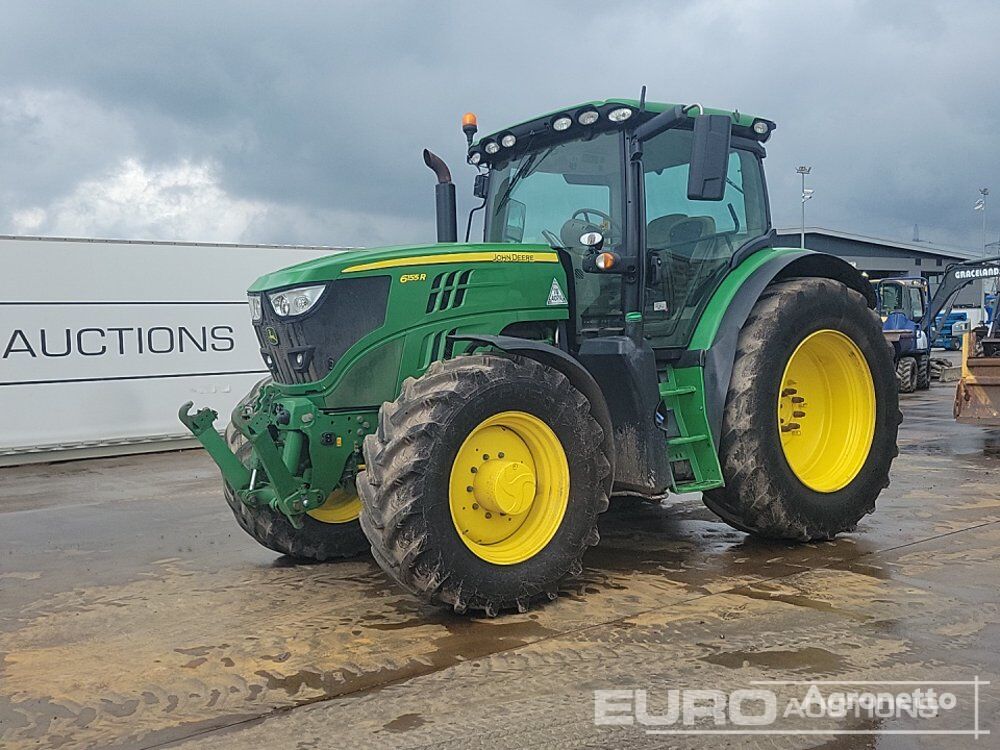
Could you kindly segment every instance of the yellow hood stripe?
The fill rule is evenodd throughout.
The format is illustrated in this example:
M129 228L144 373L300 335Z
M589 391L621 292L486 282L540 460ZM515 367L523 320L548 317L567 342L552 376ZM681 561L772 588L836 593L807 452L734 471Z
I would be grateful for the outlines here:
M496 263L533 262L541 262L552 263L558 262L558 256L556 252L503 252L492 251L483 252L448 253L378 261L352 266L345 269L344 273L358 272L408 266L413 266L470 262L492 262Z

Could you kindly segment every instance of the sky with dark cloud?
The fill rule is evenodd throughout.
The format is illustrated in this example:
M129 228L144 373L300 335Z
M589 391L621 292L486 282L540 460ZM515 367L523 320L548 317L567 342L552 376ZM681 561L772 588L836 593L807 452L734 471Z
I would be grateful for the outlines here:
M652 100L701 103L765 116L778 122L766 162L775 226L799 225L798 164L812 164L808 224L908 241L918 223L922 239L971 248L981 244L980 215L971 210L980 186L994 186L988 210L990 242L1000 234L1000 153L995 132L1000 122L1000 3L971 0L953 3L897 0L784 2L721 0L622 3L557 0L526 2L221 2L45 2L0 0L0 233L366 246L429 240L433 237L433 178L419 157L425 146L446 157L456 175L463 212L471 206L472 169L464 165L463 111L477 111L484 133L581 100L636 96L644 83Z

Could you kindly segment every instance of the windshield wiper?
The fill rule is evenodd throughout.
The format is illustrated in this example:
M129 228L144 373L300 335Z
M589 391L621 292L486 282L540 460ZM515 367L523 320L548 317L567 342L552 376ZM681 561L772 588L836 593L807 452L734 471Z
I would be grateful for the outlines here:
M537 170L546 157L554 150L555 146L551 146L544 151L535 152L529 155L511 178L509 184L493 209L494 216L505 206L511 195L513 189L520 180Z

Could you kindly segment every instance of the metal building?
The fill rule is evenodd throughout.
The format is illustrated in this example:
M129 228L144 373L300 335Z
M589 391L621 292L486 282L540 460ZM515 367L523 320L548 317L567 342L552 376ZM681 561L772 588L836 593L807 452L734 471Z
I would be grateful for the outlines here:
M936 288L936 282L950 263L981 257L981 253L922 241L909 242L872 237L819 227L805 227L805 246L810 249L835 255L850 262L873 279L895 276L912 276L921 275L929 279L932 290ZM977 282L965 288L959 295L957 305L974 305L982 296L981 282ZM784 228L777 230L785 246L796 247L800 245L801 228Z

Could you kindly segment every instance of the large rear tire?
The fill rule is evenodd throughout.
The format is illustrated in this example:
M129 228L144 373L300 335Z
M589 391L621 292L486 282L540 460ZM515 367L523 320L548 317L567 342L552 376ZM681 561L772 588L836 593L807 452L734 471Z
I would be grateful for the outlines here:
M580 573L583 553L598 542L597 516L608 508L607 481L612 466L602 447L602 431L589 402L559 371L526 358L486 354L459 357L433 364L422 377L405 381L398 399L381 407L378 432L365 438L366 469L357 478L362 503L361 524L377 561L402 587L431 602L450 606L457 612L482 611L491 616L506 608L524 611L536 600L556 597L560 582L568 575Z
M225 498L241 528L263 546L281 554L306 562L317 562L354 557L368 550L369 545L358 523L356 504L349 498L333 497L313 512L320 518L335 518L340 522L326 522L309 515L303 516L303 527L297 530L285 516L265 505L253 507L245 505L225 481L223 485ZM251 457L251 445L231 422L227 427L225 435L227 443L240 460L249 468ZM262 386L271 381L266 378L256 384L240 403L239 407L254 399ZM338 512L331 512L335 505Z
M829 538L854 528L860 519L874 510L877 495L889 484L889 467L897 454L896 437L901 419L891 349L882 336L880 321L860 294L838 282L820 277L779 282L769 287L756 304L740 334L736 358L726 402L720 452L725 487L705 493L704 503L731 526L763 537L803 541Z

